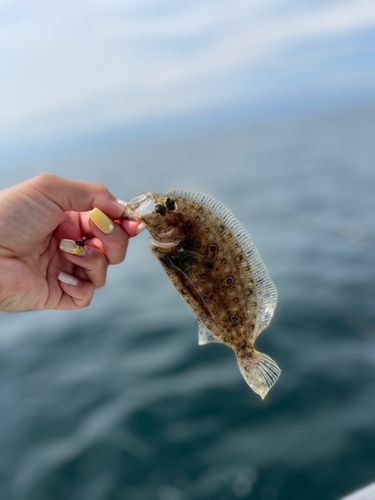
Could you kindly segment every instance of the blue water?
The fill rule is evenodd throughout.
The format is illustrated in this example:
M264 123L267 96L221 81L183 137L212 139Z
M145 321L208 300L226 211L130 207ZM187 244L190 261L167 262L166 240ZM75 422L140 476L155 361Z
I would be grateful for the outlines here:
M107 286L97 291L90 308L76 312L30 312L0 315L0 496L1 500L229 500L241 498L256 500L334 500L356 488L375 480L375 149L375 107L286 120L135 148L120 148L46 162L31 161L0 179L1 189L46 170L66 177L105 183L119 198L128 199L145 190L163 192L172 187L206 192L226 203L250 232L277 286L279 299L274 318L257 342L257 349L271 355L282 369L282 376L264 401L252 392L241 377L233 352L221 345L197 346L197 324L148 248L146 233L131 242L126 262L110 269Z

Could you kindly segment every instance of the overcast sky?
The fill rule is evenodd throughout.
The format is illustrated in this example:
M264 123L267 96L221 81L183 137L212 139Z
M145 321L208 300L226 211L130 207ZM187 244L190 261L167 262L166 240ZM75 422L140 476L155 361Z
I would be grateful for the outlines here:
M307 101L315 96L340 94L350 96L375 95L375 4L374 0L320 1L302 2L298 0L199 0L195 1L175 0L67 0L63 2L0 0L0 148L7 151L32 144L46 144L54 140L72 138L125 126L132 126L169 119L178 120L185 116L212 110L241 106L249 108L295 98Z

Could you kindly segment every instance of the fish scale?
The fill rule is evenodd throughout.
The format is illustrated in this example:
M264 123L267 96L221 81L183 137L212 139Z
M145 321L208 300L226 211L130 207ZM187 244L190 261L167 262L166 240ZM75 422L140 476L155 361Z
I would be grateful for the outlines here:
M165 195L145 193L127 205L123 217L144 222L152 237L151 248L161 263L171 281L198 321L200 345L215 341L225 344L235 352L241 373L251 388L264 398L281 373L280 369L270 357L255 350L254 343L257 337L268 325L272 317L277 298L276 288L261 258L250 237L227 207L211 197L202 194L185 191L172 191Z

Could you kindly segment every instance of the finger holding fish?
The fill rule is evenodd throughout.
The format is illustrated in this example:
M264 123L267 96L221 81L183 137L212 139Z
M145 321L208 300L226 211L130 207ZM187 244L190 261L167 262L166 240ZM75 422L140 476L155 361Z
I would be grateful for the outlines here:
M60 249L63 256L71 265L67 268L62 267L66 272L60 272L58 279L61 287L65 292L59 305L59 309L73 309L87 306L91 301L94 289L103 287L106 281L107 268L109 264L118 264L124 260L129 238L139 233L140 222L123 220L117 222L111 219L101 210L95 208L90 212L78 212L79 225L84 236L79 240L64 238L60 241Z
M121 263L125 258L127 248L129 239L129 236L121 225L114 221L98 208L95 208L90 212L81 213L80 224L82 232L87 238L86 245L100 250L106 258L109 264L114 265Z

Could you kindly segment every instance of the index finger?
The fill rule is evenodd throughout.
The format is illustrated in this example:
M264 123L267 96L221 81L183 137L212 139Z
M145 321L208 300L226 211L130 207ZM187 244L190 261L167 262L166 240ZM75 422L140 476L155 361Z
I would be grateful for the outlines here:
M121 219L116 221L127 234L131 238L135 236L144 229L144 225L141 225L141 223L127 219ZM93 233L92 228L90 224L90 212L82 212L79 214L80 220L81 236L85 236L89 238L92 238L97 235Z
M123 213L124 208L118 204L115 197L111 194L107 188L100 184L75 181L52 175L42 175L26 181L30 187L36 190L42 195L61 208L63 212L72 211L86 211L98 207L110 217L114 219L119 219Z

